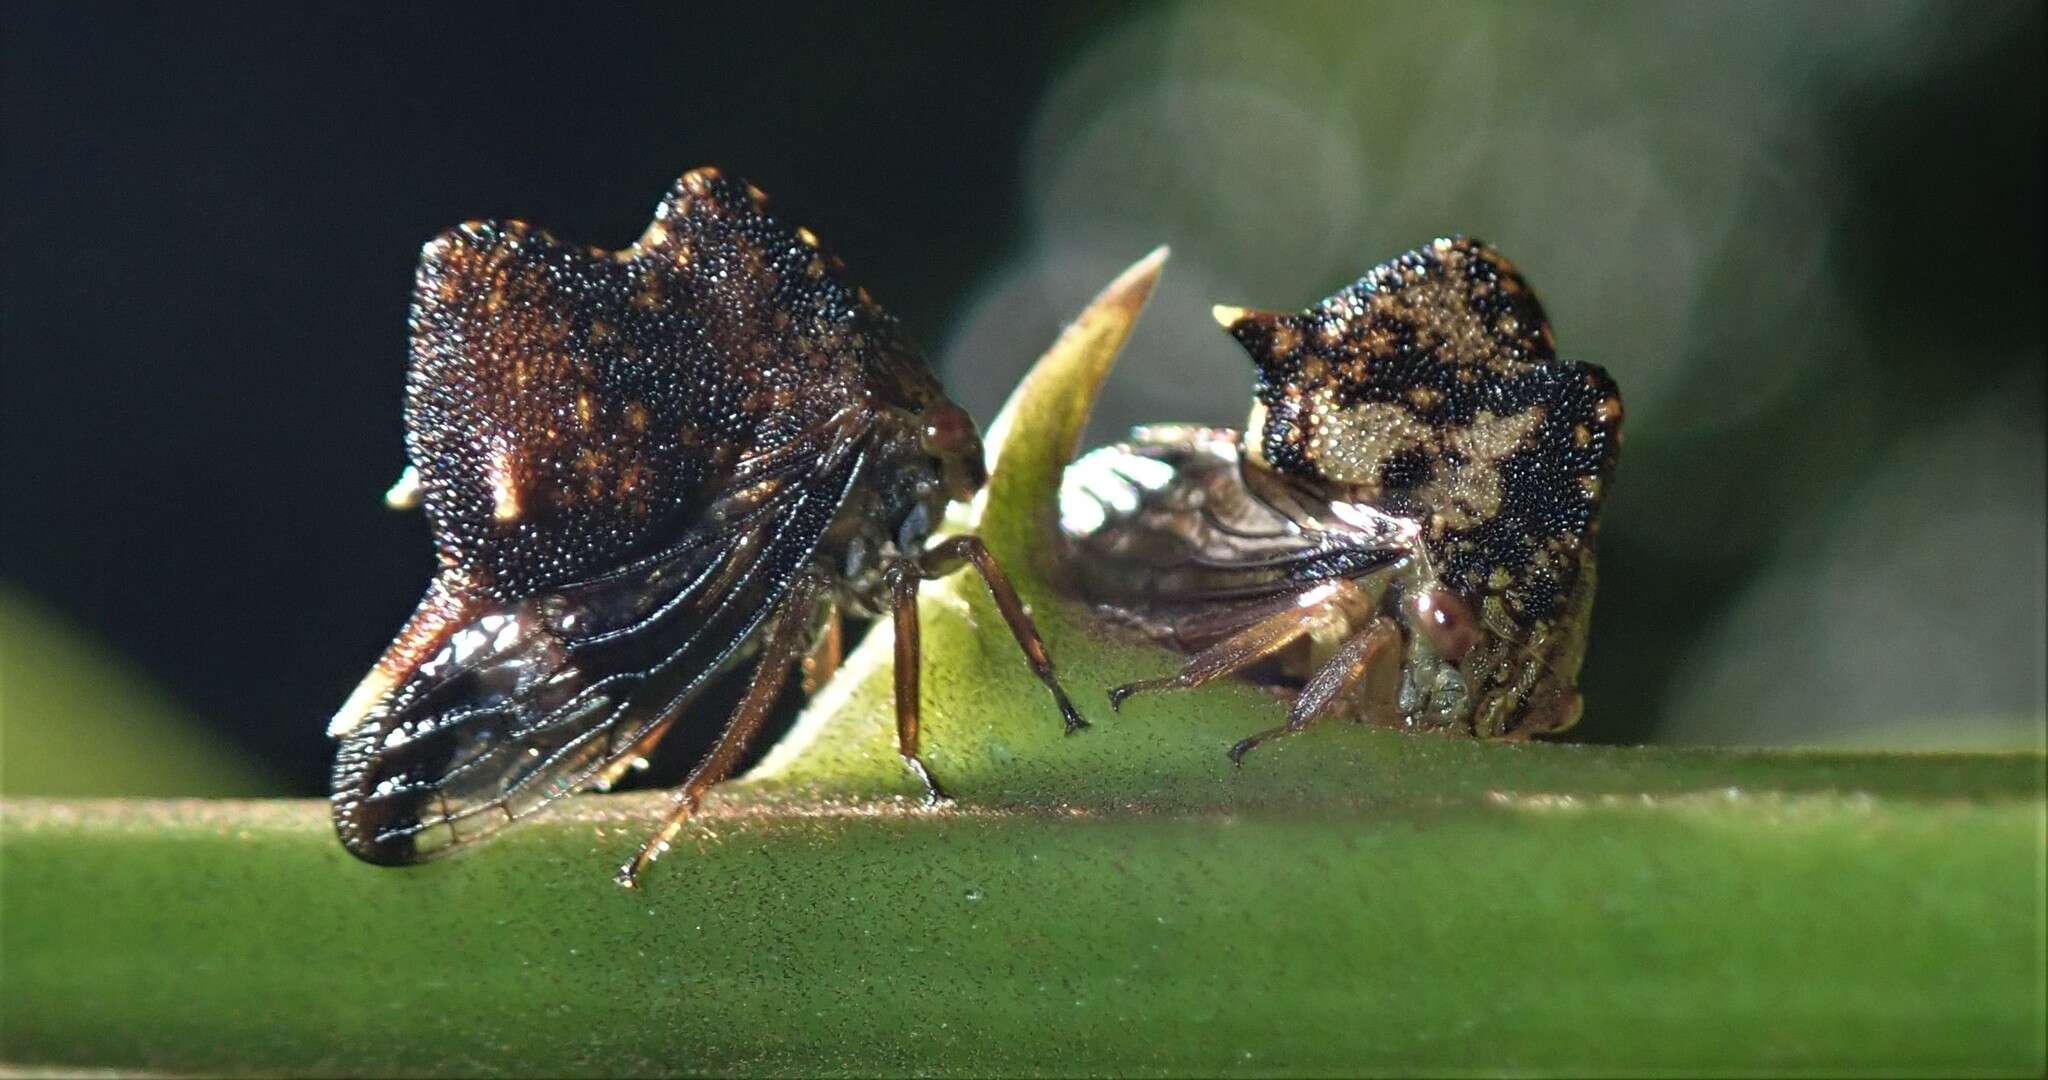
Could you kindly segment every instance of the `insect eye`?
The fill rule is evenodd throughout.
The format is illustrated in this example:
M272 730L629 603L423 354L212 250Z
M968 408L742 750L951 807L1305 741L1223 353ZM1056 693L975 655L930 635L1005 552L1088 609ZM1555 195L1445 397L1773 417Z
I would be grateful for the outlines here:
M968 449L977 438L972 420L961 408L948 402L938 402L926 408L923 413L922 441L926 452L938 457L959 455Z
M1469 605L1454 593L1441 589L1430 589L1416 596L1411 602L1418 630L1441 657L1453 663L1458 663L1477 641L1479 628Z

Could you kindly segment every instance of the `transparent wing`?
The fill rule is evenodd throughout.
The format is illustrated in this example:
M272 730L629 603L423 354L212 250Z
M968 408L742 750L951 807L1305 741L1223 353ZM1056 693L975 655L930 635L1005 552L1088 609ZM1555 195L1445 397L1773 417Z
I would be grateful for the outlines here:
M414 666L397 676L381 701L341 737L333 779L333 810L338 833L351 852L374 863L412 863L484 836L582 787L690 701L714 675L744 658L761 624L775 612L865 463L851 443L825 458L837 466L793 478L718 531L703 531L654 559L579 585L487 607L448 606L442 595L458 591L438 583L423 603L430 639Z
M1370 574L1410 554L1412 535L1402 533L1396 520L1358 511L1346 518L1287 480L1240 468L1238 433L1224 429L1160 426L1136 430L1128 442L1095 450L1071 465L1063 477L1060 499L1061 524L1073 580L1085 599L1171 630L1178 644L1195 647L1249 624L1320 579Z

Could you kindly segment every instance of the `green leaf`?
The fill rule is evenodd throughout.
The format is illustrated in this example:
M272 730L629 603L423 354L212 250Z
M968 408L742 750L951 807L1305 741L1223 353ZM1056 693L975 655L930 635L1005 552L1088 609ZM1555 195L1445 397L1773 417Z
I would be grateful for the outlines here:
M193 796L247 796L283 791L286 787L248 756L213 740L160 690L58 614L22 592L0 585L0 794L74 797L120 795Z
M1233 770L1223 750L1285 707L1240 684L1136 701L1119 717L1103 706L1102 687L1170 665L1172 657L1103 635L1048 585L1051 491L1096 387L1137 312L1157 257L1085 314L1012 399L985 507L966 519L1011 567L1093 728L1068 737L974 580L961 574L926 593L925 748L959 804L925 812L892 747L887 628L880 626L756 775L723 788L636 893L608 880L661 810L659 796L585 797L448 862L398 872L354 863L333 840L318 802L9 801L0 805L0 1056L19 1065L292 1074L1017 1074L1844 1072L2040 1073L2044 1066L2043 840L2048 826L2042 756L1749 753L1493 744L1329 724L1264 748Z

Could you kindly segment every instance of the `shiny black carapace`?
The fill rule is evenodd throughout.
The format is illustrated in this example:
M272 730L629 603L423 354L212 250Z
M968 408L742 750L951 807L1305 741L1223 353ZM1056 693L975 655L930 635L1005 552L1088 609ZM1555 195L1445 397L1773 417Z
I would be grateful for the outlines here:
M329 727L340 742L331 794L336 831L349 851L375 864L411 864L479 839L577 789L608 786L654 745L716 674L754 658L750 683L715 747L675 793L675 808L617 876L628 887L682 827L705 790L729 773L796 663L816 646L835 663L839 612L894 615L899 751L934 801L942 796L918 756L918 583L973 563L1071 731L1084 725L1057 682L1042 642L1002 570L975 536L926 543L947 502L971 497L985 479L980 439L969 417L945 395L919 352L809 231L771 219L760 190L707 168L682 176L636 244L616 252L568 244L520 222L467 223L426 244L417 275L405 415L410 466L392 501L423 504L436 540L440 567L415 613Z

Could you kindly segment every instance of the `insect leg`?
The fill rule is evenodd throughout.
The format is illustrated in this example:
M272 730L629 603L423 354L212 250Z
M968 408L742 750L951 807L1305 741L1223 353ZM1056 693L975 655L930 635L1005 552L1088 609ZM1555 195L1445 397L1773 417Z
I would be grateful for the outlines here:
M962 535L949 538L924 553L919 560L923 575L928 578L943 576L970 561L980 575L1034 673L1052 695L1065 723L1068 735L1088 726L1073 705L1054 674L1053 666L1043 640L1006 574L980 538L972 535Z
M1319 620L1329 617L1348 590L1357 588L1345 580L1324 584L1298 596L1293 604L1264 618L1194 655L1173 675L1124 684L1108 691L1112 707L1119 709L1125 699L1138 692L1194 688L1263 659L1310 631Z
M681 710L677 710L653 726L636 741L627 752L603 768L591 784L594 789L600 791L609 791L625 774L638 766L667 732Z
M620 868L613 879L626 888L636 888L638 875L662 854L698 807L704 792L730 772L750 738L766 719L789 674L803 652L824 587L818 578L806 575L793 584L780 612L776 615L743 698L710 754L692 771L682 786L674 791L671 810L633 858Z
M891 565L884 574L890 591L894 636L894 689L899 755L924 788L926 806L935 806L948 799L920 757L921 630L917 606L917 596L923 577L920 568L913 562L906 560Z
M814 694L837 672L843 657L842 619L837 605L827 605L822 630L815 645L802 661L802 687L806 695Z
M1294 701L1287 724L1255 734L1236 743L1229 752L1232 762L1240 766L1246 754L1265 741L1298 732L1329 712L1345 693L1367 677L1377 659L1388 649L1399 646L1400 634L1393 621L1379 617L1365 631L1349 638L1340 645L1332 658L1316 671Z

